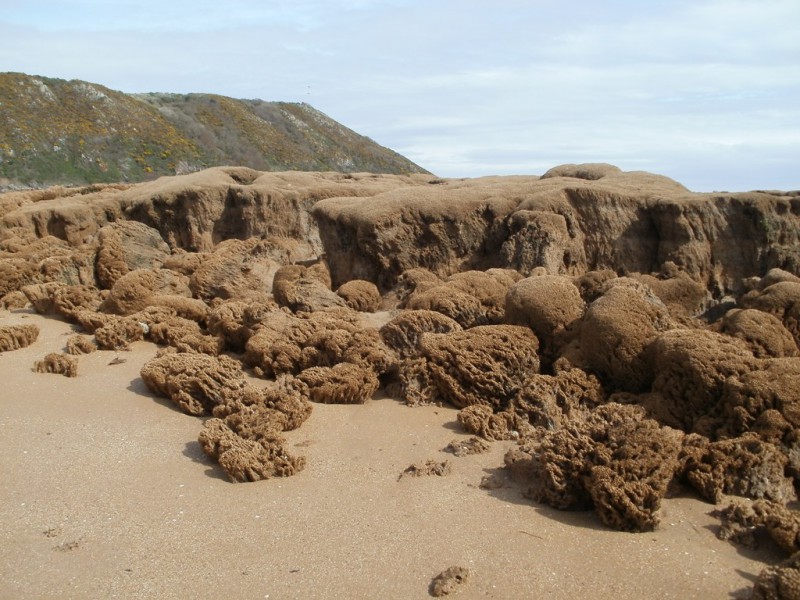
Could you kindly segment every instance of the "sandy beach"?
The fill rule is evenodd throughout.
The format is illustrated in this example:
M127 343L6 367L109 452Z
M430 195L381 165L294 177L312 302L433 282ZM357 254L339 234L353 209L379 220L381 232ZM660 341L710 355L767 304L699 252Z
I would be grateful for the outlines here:
M458 458L442 451L451 440L468 438L456 420L456 409L436 406L410 407L379 395L364 405L317 405L301 429L285 433L292 450L307 459L307 467L295 476L243 484L230 483L222 470L204 456L196 440L203 423L149 393L139 376L141 366L156 354L156 345L136 341L127 352L99 351L80 357L78 378L32 372L32 364L49 352L60 352L73 325L26 310L0 311L0 326L34 322L41 330L38 340L27 348L0 354L3 391L0 406L0 517L2 524L0 598L83 598L427 598L432 577L451 566L467 567L472 575L455 597L466 598L744 598L764 565L781 560L779 553L767 543L756 553L716 539L718 520L709 515L714 507L689 494L664 500L659 529L646 533L622 533L605 528L593 512L562 512L528 501L511 481L492 491L478 487L484 475L506 476L500 470L509 442L494 442L487 453ZM429 459L451 460L452 472L444 477L398 477L408 465Z

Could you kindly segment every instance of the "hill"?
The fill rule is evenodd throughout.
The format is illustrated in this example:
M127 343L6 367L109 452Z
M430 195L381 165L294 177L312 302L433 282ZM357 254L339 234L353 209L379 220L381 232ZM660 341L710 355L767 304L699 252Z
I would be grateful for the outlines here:
M0 178L26 184L142 181L164 175L189 172L212 166L235 164L266 171L290 170L391 173L427 173L423 169L402 156L349 129L305 103L267 102L260 100L240 100L212 94L125 94L94 83L31 76L19 73L0 73Z

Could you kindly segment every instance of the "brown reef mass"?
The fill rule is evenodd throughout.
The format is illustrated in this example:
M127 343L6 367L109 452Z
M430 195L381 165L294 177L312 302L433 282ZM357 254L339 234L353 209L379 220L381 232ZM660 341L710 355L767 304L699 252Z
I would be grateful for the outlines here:
M81 356L97 348L123 350L144 339L163 347L140 371L147 388L189 415L208 417L198 438L202 448L234 482L296 474L306 462L288 452L282 433L302 426L316 403L366 403L380 390L410 405L447 403L459 408L459 427L482 438L510 443L504 466L535 500L565 510L593 510L607 527L642 532L658 527L660 505L668 490L681 486L716 504L733 495L754 500L753 504L720 512L729 539L746 540L745 530L764 526L787 552L797 550L796 490L800 459L800 193L693 194L674 181L647 173L627 173L609 165L562 165L541 176L430 181L430 177L319 173L268 173L224 167L138 185L0 195L0 302L8 311L26 306L68 321L84 333L66 339L66 354L49 355L36 369L76 376ZM798 568L796 554L784 565L768 568L756 583L756 597L795 597ZM36 343L36 327L0 328L0 352ZM487 443L480 440L449 449L458 454L483 451ZM247 379L246 370L267 381L257 386Z

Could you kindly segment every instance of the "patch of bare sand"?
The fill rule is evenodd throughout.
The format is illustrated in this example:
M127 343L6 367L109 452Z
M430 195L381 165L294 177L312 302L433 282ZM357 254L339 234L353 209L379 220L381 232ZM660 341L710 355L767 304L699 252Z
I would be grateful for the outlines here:
M185 415L148 393L138 374L142 364L156 353L155 345L135 341L128 352L99 351L81 357L78 378L32 373L32 364L47 352L60 352L73 330L68 324L26 312L0 312L0 326L33 322L42 329L38 340L28 348L0 354L0 474L0 566L0 598L209 598L428 598L430 579L452 564L467 567L474 576L457 598L600 598L637 599L746 597L764 562L777 563L780 555L741 550L714 537L719 522L708 514L714 507L689 497L664 500L661 527L653 533L631 534L607 530L593 513L564 513L523 500L517 488L479 489L480 480L500 467L509 443L492 443L489 452L454 459L442 451L460 432L455 409L431 406L409 408L394 400L380 399L356 406L318 405L301 429L285 433L293 452L307 456L307 468L293 477L246 484L230 484L218 466L206 460L196 441L203 421ZM396 474L413 462L451 458L453 472L447 477L412 478L398 483ZM109 365L118 354L127 360Z

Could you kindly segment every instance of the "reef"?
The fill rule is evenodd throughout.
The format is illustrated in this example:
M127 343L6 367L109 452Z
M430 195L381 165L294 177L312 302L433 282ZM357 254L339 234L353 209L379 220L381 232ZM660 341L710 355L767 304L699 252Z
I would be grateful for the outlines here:
M268 174L223 167L131 186L110 186L74 193L0 195L0 304L3 310L32 310L72 322L80 333L66 340L65 354L48 355L35 368L75 376L81 356L96 349L122 351L144 341L161 347L140 371L148 390L190 415L206 418L199 440L203 450L235 482L296 474L306 462L287 451L286 433L303 425L315 403L365 404L379 393L410 405L446 404L458 409L458 428L477 437L447 448L458 456L485 451L491 441L504 440L508 448L503 466L533 501L564 510L593 510L608 528L644 532L658 527L662 500L677 487L718 506L735 496L751 503L720 512L729 539L744 540L756 528L765 528L788 554L797 551L796 489L800 470L800 193L695 194L666 177L603 165L561 165L540 176L430 181L426 177L384 176L343 178L335 174ZM756 583L756 598L796 598L797 557L766 570ZM35 326L0 327L0 352L36 343ZM416 466L419 472L446 470L434 461Z

